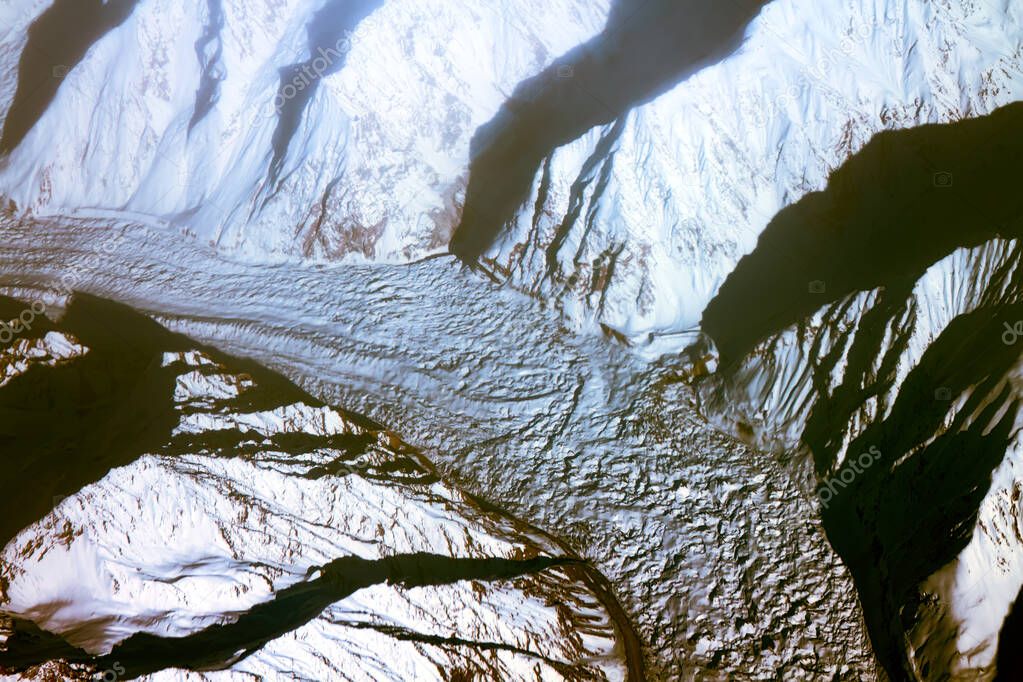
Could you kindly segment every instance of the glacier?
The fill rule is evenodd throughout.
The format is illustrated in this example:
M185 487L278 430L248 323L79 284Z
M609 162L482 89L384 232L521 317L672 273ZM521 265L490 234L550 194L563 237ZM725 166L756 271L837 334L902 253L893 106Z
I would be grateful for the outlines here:
M1017 446L1012 438L983 457L988 470L964 476L973 509L956 529L953 557L912 584L923 601L884 604L916 615L896 636L877 638L877 605L864 595L865 573L841 532L845 503L822 509L820 483L840 473L921 380L920 364L993 305L1011 305L1018 246L1008 231L946 254L899 285L913 316L892 317L863 376L885 386L849 407L831 394L858 379L845 346L893 305L892 282L850 290L744 345L707 323L715 304L737 326L757 327L752 295L729 297L726 281L760 252L772 221L828 188L841 167L887 133L986 119L1019 99L1023 80L1023 7L1010 0L782 0L736 3L735 39L595 125L549 145L508 217L485 225L484 248L463 252L452 239L476 228L464 218L476 160L486 155L496 122L572 88L593 97L588 49L628 22L643 3L512 0L488 3L393 0L352 4L315 0L106 3L78 33L70 3L14 0L0 7L0 112L6 126L0 165L0 288L24 301L41 301L57 319L74 289L117 300L198 341L278 370L318 399L367 415L421 449L446 480L563 539L607 577L643 641L647 677L654 679L881 679L897 670L908 679L994 679L999 630L1020 591ZM1019 370L1007 365L984 391L965 390L905 460L914 463L954 433L982 439L1017 427L1010 413ZM303 645L289 634L255 656L265 675ZM208 383L201 372L176 386L180 398L205 390L225 401L233 389ZM797 274L802 288L831 278L783 271L761 285L766 295ZM894 486L896 466L869 469L861 485ZM821 426L813 413L840 403L850 423ZM70 36L57 55L45 51L46 36ZM106 478L89 503L117 496ZM42 351L19 344L24 363ZM117 551L123 541L109 537L102 551ZM838 359L825 379L820 358ZM240 424L200 421L187 429ZM176 476L153 467L138 476ZM208 494L190 486L183 498Z
M557 313L537 301L466 270L451 257L429 259L413 265L257 264L228 258L161 225L85 220L2 224L0 288L21 300L42 300L56 317L65 303L59 278L78 272L77 289L129 304L173 331L283 373L313 395L364 414L417 445L446 479L563 539L607 578L645 643L647 679L700 679L716 666L717 674L786 674L795 679L873 679L875 666L848 574L828 545L814 510L812 471L805 462L793 469L714 430L696 413L695 396L672 368L653 368L629 351L600 337L571 334Z

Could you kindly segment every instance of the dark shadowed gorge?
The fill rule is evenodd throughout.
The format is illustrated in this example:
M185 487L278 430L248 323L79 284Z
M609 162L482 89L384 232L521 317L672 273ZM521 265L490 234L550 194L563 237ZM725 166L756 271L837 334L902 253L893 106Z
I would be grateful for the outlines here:
M826 190L810 194L780 212L762 233L755 251L742 259L703 313L702 327L716 343L723 365L742 358L760 341L850 293L916 280L929 266L959 247L976 246L996 236L1009 237L1020 235L1023 195L1018 190L1018 163L1023 154L1023 104L1017 102L984 117L949 124L880 133L832 175ZM825 291L810 286L819 281Z
M1008 380L1021 350L1001 340L1004 329L1023 317L1023 286L1018 245L1005 266L990 273L987 289L975 308L952 319L901 381L898 374L920 316L912 291L927 268L960 247L978 246L996 237L1019 237L1023 198L1016 189L1018 160L1023 156L1023 104L1013 104L979 119L880 134L832 175L827 189L810 195L778 214L761 236L756 249L741 261L704 312L703 327L719 349L724 381L758 353L757 345L795 324L812 340L808 362L815 397L800 438L812 455L820 479L835 473L844 449L847 462L861 453L872 453L873 462L851 481L834 487L820 510L828 538L854 576L874 650L892 680L917 679L914 664L906 654L906 631L925 617L928 606L920 584L959 555L973 536L979 507L1014 435L1019 403ZM850 294L877 288L879 293L851 330L833 331L851 303ZM866 403L875 399L879 416L846 439ZM823 310L822 331L805 325L810 316Z
M334 603L361 589L384 583L410 588L451 583L466 580L497 581L546 570L564 564L571 564L575 560L541 557L524 560L454 558L425 552L370 560L348 555L311 571L318 577L279 591L270 602L258 604L231 623L212 626L185 637L169 638L139 633L117 645L106 656L93 656L26 622L18 622L15 635L8 641L7 651L0 652L0 667L19 671L57 657L69 662L88 664L100 671L122 665L127 680L171 668L198 670L220 670L231 666L285 633L299 628ZM571 675L570 666L548 659L549 663Z

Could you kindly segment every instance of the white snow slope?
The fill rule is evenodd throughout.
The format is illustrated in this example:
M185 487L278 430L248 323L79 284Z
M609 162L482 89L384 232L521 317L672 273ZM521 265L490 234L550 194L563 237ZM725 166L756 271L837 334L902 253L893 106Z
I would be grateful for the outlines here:
M850 583L816 526L810 467L798 461L785 470L774 459L714 433L694 414L692 397L634 357L594 338L573 339L549 314L440 260L396 266L443 250L460 218L473 132L496 113L518 83L601 30L611 2L387 0L344 37L345 66L320 82L283 157L280 187L269 187L280 68L309 59L305 26L325 2L223 2L224 22L217 34L219 99L191 130L203 68L194 45L213 22L210 3L142 0L125 22L102 37L64 78L39 122L0 164L0 191L18 221L6 225L4 283L14 293L51 289L89 253L100 252L96 277L74 283L150 311L191 335L277 366L311 390L391 424L470 486L573 542L613 580L651 648L652 669L671 679L730 673L805 679L835 673L859 680L873 675ZM630 112L609 152L595 152L611 128L595 129L552 153L550 191L538 206L537 186L484 259L484 267L566 312L573 330L604 323L652 356L689 343L706 304L776 211L826 184L828 175L878 131L983 115L1023 93L1023 6L1011 0L775 0L752 21L740 51ZM792 434L801 422L798 390L777 396L800 376L800 358L781 359L778 379L727 389L768 395L719 405L749 420L762 409L771 434ZM16 0L0 9L0 117L10 109L27 29L48 3ZM547 273L545 256L556 227L565 220L572 184L583 187L583 214ZM1001 489L984 503L1005 517L1010 474L1000 472ZM981 540L957 566L968 567L990 553ZM997 610L978 619L977 637L989 637ZM135 216L127 241L102 249ZM985 653L966 672L988 665Z
M346 63L319 83L283 159L278 192L267 186L281 67L309 59L305 25L324 2L224 0L216 69L220 98L190 131L202 70L194 44L212 22L208 3L143 0L123 24L107 33L65 77L52 103L24 140L0 165L0 192L15 201L19 211L48 214L84 209L157 215L202 240L257 261L297 258L403 261L444 250L461 213L472 132L494 115L519 81L541 70L559 55L600 32L610 2L508 0L484 3L431 0L388 0L337 41ZM683 346L717 286L779 208L824 185L829 173L877 131L980 115L1019 97L1023 83L1023 7L1010 0L776 0L755 17L740 51L627 114L624 132L595 167L609 178L605 187L579 171L608 130L596 129L553 153L551 190L540 207L531 196L488 256L517 286L557 297L580 325L595 317L640 344L657 339L650 352ZM18 0L1 8L0 81L13 86L27 26L46 8L45 2ZM566 213L572 183L583 184L584 216L557 253L558 270L548 277L542 255ZM0 95L0 116L6 112L14 87Z

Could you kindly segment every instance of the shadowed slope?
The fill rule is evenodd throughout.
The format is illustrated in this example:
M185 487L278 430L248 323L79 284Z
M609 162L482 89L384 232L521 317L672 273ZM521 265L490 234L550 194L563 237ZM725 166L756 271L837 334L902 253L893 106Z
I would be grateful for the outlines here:
M1023 679L1023 589L1021 589L1009 614L1004 621L1000 632L998 653L996 661L997 675L994 682L1014 682Z
M755 344L850 293L918 279L928 267L957 248L979 245L995 236L1020 236L1023 195L1018 191L1019 161L1023 154L1023 103L1016 103L977 119L879 134L831 176L827 189L810 194L779 213L760 236L756 250L742 259L703 313L702 328L716 343L723 365L749 354Z
M18 86L0 137L0 155L4 155L16 148L43 114L56 95L64 76L80 62L90 48L108 32L125 21L138 4L138 0L57 0L28 28L28 39L20 60Z
M1019 237L1023 198L1017 190L1019 157L1023 156L1023 104L1013 104L980 119L880 134L831 176L828 187L781 211L762 234L755 250L741 261L704 312L703 327L720 351L720 381L739 381L744 366L777 363L772 380L786 382L803 370L811 374L813 402L801 433L821 481L822 518L829 539L854 577L874 650L892 680L916 679L913 645L907 635L928 614L921 585L960 555L975 534L979 508L1013 437L1020 403L1008 378L1019 360L1020 348L1002 341L1003 329L1023 317L1023 280L1017 266L1020 250L1013 251L1006 265L988 274L975 305L943 327L916 362L912 346L923 317L915 287L928 268L961 247L974 247L997 237ZM796 360L766 342L794 325L806 356ZM851 328L840 325L854 292L876 290L876 294ZM818 310L825 310L819 323L805 324Z
M912 679L904 651L905 634L917 618L919 585L960 554L972 537L980 504L990 489L993 470L1003 461L1020 405L1004 378L1018 360L1019 349L1000 342L1003 321L1023 317L1023 304L1017 303L980 309L952 321L904 381L888 416L868 426L847 448L850 453L876 452L878 458L847 484L831 486L835 493L821 513L829 540L854 575L874 649L892 680ZM868 394L893 380L894 365L890 365L873 380L869 368L846 370L842 386L818 400L803 435L823 472L838 445L833 437L867 398L847 400L843 397L861 387ZM863 325L854 343L869 349L882 341L887 324ZM897 318L902 311L879 306L888 323ZM947 428L943 425L960 396L965 400Z
M358 24L382 4L384 0L331 0L313 16L307 28L309 57L306 61L290 65L280 70L280 83L275 102L277 109L278 123L272 138L273 155L270 164L267 181L268 197L277 192L286 154L293 138L300 125L305 110L315 94L322 79L341 70L345 64L350 46L350 36Z
M161 364L163 352L193 350L198 345L168 330L126 306L78 293L60 323L56 326L37 316L32 332L23 338L40 337L53 328L73 334L88 350L84 356L54 367L35 365L0 388L0 462L9 475L0 479L0 498L6 501L0 521L0 548L19 531L46 515L58 500L102 478L110 469L130 463L147 452L158 452L177 443L170 435L180 418L172 399L179 368ZM268 401L299 400L312 405L320 404L283 378L248 361L231 359L232 363L259 378L260 387L252 394L267 396ZM4 298L0 312L9 320L26 308L26 304ZM245 452L228 448L224 454L238 456ZM353 421L371 424L368 420L352 415ZM223 354L208 350L213 357L226 358Z
M495 117L477 131L472 141L470 175L462 218L449 249L465 262L472 263L493 243L517 207L526 199L531 184L545 156L593 128L614 121L635 106L656 97L701 68L731 53L738 45L748 22L764 4L763 0L741 0L723 3L704 0L620 0L615 6L603 33L563 56L542 73L520 84Z

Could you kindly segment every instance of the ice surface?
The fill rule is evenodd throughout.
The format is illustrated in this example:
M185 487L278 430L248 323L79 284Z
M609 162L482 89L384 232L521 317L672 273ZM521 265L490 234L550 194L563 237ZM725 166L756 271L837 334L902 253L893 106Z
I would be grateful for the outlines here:
M0 284L13 295L30 296L49 289L65 269L80 272L82 289L115 298L154 315L169 328L280 370L318 396L367 414L421 447L455 482L569 541L607 576L647 643L652 679L702 679L713 664L723 678L732 673L810 680L839 673L839 679L873 679L873 665L850 581L822 534L813 502L811 471L804 461L783 461L718 434L696 415L692 394L669 372L649 367L624 348L599 336L574 334L538 302L465 271L448 257L406 266L262 266L230 261L161 227L88 221L4 228ZM117 234L114 251L105 256L104 235ZM81 263L98 256L94 269L82 270Z
M139 417L129 430L157 429L159 409L175 412L181 424L165 443L62 498L40 519L20 531L0 553L0 634L13 616L64 638L61 647L33 652L31 639L0 637L0 666L8 665L8 651L39 663L61 658L72 664L60 676L89 680L88 654L99 655L97 675L109 668L136 679L273 679L444 680L460 674L502 680L576 679L623 680L626 673L626 644L606 593L592 586L589 569L552 560L566 556L560 544L500 512L488 510L436 477L428 461L394 435L341 410L305 404L299 391L255 380L230 359L192 350L163 353L161 372L174 375L161 408L158 395L136 412L113 401L93 418L116 424L128 413ZM52 348L104 355L110 348L86 348L51 330L43 339ZM107 325L119 322L94 306L86 312ZM28 343L8 348L7 353L39 356ZM251 412L251 403L281 403L273 410ZM74 357L61 354L65 372L75 372ZM46 670L28 669L27 678L45 678ZM186 671L212 669L209 678ZM5 418L5 429L18 426Z

